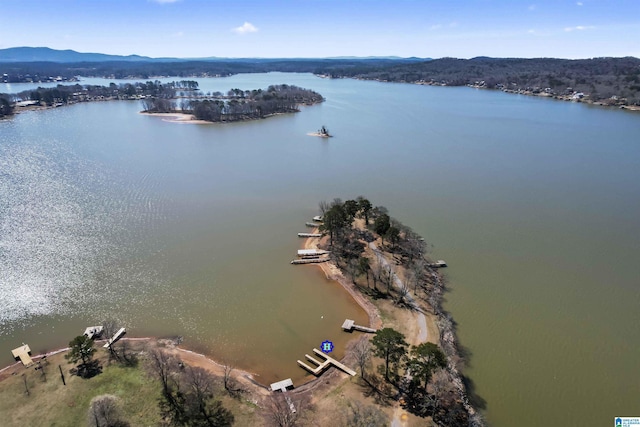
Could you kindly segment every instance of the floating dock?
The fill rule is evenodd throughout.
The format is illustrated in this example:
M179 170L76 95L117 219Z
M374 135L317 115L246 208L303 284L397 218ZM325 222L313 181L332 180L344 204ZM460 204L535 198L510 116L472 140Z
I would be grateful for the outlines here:
M354 320L348 319L346 319L342 325L342 329L346 331L351 332L354 330L356 330L369 333L375 333L378 331L375 329L358 325L356 325Z
M314 249L301 249L297 251L298 258L299 257L319 257L317 256L328 254L329 252L324 250Z
M314 347L313 351L316 355L325 359L325 361L321 362L315 359L311 356L307 354L304 355L309 361L316 365L316 369L311 367L305 363L299 360L297 360L298 365L316 376L321 375L328 367L332 365L336 367L346 373L352 376L356 376L356 372L340 362L332 358Z
M93 339L98 337L102 334L103 330L103 326L93 326L91 327L87 327L84 332L83 335L87 336L89 338Z
M429 264L429 267L434 268L440 268L447 267L447 263L443 260L437 260L436 262Z
M320 233L297 233L297 236L303 238L309 238L322 237L322 234Z
M24 366L27 367L31 366L34 363L30 356L31 351L29 346L23 343L22 346L12 350L12 354L15 360L19 359Z
M315 216L311 219L313 219L313 221L322 223L323 221L323 216Z
M307 222L306 221L305 226L313 228L314 228L318 227L323 224L312 222Z
M111 339L108 340L103 346L103 348L108 348L114 343L122 337L126 332L125 328L123 327L118 330Z
M315 257L313 258L309 258L295 259L291 261L291 264L304 264L321 263L329 261L329 257L318 258L320 257Z

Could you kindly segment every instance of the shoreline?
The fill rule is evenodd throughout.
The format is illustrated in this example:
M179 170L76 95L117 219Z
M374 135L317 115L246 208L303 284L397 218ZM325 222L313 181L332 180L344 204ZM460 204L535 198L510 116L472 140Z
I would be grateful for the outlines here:
M450 314L442 308L446 287L444 278L437 269L429 267L429 272L434 284L434 292L438 292L433 302L419 301L416 294L413 298L410 291L408 300L411 304L414 325L405 325L415 335L414 339L407 337L410 343L417 344L424 342L433 342L440 346L448 357L447 371L451 381L469 417L469 426L484 427L486 424L480 412L471 402L473 396L467 388L462 370L468 362L461 354L459 340L456 333L454 320ZM379 309L370 300L367 296L357 289L355 282L348 280L334 261L316 264L325 274L328 279L337 281L356 301L365 311L369 316L370 326L378 329L383 325ZM367 246L375 254L382 257L386 265L392 264L392 259L387 259L388 253L371 242ZM322 238L307 238L304 245L304 249L320 249L319 244L326 236ZM397 268L393 268L395 287L401 287L405 271L403 267L401 273ZM399 307L394 309L395 317L403 313L403 309ZM353 339L347 343L353 345L358 339ZM431 312L425 309L425 305L431 308ZM317 233L320 229L316 227L313 232ZM396 410L401 410L403 406L398 406ZM425 321L424 330L421 322ZM359 339L367 339L365 336Z
M420 81L394 81L382 80L373 78L353 77L346 76L342 77L333 77L317 74L313 74L317 77L325 79L350 79L362 81L370 81L382 83L391 83L408 84L424 86L455 87L466 87L476 89L480 89L492 91L497 91L510 94L516 94L550 99L562 101L567 101L606 108L623 110L627 111L640 112L640 105L626 104L608 104L603 100L594 101L594 100L582 98L573 100L572 95L555 95L542 92L536 93L531 91L523 90L506 89L492 88L470 84L460 85L449 85L445 83Z
M170 123L193 124L211 124L217 122L211 122L203 120L197 120L193 114L183 113L157 113L151 112L141 111L137 113L145 116L158 117L162 118L162 121Z
M349 280L333 259L325 263L316 264L322 271L327 279L338 283L365 312L369 320L369 327L380 329L383 325L380 308L390 317L384 323L401 324L409 342L414 345L428 341L434 342L439 345L448 357L449 362L446 370L453 388L469 417L470 425L480 427L485 425L479 412L470 402L469 395L461 370L465 364L461 358L453 321L450 315L441 308L445 288L444 279L436 269L430 269L429 273L436 287L436 304L419 300L416 295L412 305L412 310L393 304L379 308L359 287L355 281ZM230 367L232 370L231 377L247 391L253 403L264 402L272 393L268 384L263 384L256 379L257 374L231 365L194 350L180 346L177 339L150 337L122 337L122 341L144 343L137 351L143 351L154 346L180 359L187 365L205 369L215 376L223 378ZM331 369L317 377L308 373L289 393L298 396L308 396L312 401L321 402L341 388L348 379L348 375L337 369ZM339 361L348 365L356 364L353 348L360 342L370 340L366 334L358 334L350 338L346 343L345 354ZM0 383L26 369L19 361L0 369ZM301 246L305 249L318 249L327 236L306 238ZM382 248L378 249L375 245L366 247L373 253L384 258L386 263L393 264L393 258L389 258L390 253ZM393 407L393 420L400 422L400 416L404 417L406 413L401 402L394 402ZM47 356L58 355L69 350L69 346L31 357L36 362ZM405 268L394 265L395 281L402 283L405 279ZM420 326L419 315L426 317L425 323L431 324L432 328ZM107 341L102 339L95 342L101 344Z

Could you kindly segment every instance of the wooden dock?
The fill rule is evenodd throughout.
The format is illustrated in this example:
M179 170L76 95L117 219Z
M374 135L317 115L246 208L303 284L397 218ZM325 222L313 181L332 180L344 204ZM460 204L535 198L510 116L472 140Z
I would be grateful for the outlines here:
M429 267L434 268L442 268L447 267L447 263L443 260L437 260L436 262L429 264Z
M122 337L126 332L125 327L121 328L115 333L113 337L108 340L103 346L103 348L108 348L114 343Z
M329 252L324 250L316 249L301 249L297 251L298 258L299 257L319 257L317 256L328 254Z
M348 319L346 319L342 325L342 329L346 331L351 332L354 330L357 330L363 332L371 333L375 333L378 331L375 329L358 325L356 325L354 320Z
M316 355L325 359L322 363L311 356L307 354L305 354L306 359L317 366L314 368L299 360L296 362L303 368L316 376L321 375L328 367L332 365L336 367L346 373L352 376L356 375L355 371L338 361L332 358L326 354L315 348L314 347L313 351Z
M304 264L321 263L329 261L329 257L318 258L320 257L312 257L314 258L309 258L295 259L291 261L291 264Z
M322 234L320 233L297 233L297 236L301 238L316 238L322 237Z
M270 386L272 391L277 391L279 390L284 392L289 387L293 387L293 383L290 377L287 379L273 383Z
M313 219L313 221L322 223L323 221L323 216L315 216L311 219Z
M307 222L306 221L305 226L313 228L316 228L320 226L321 225L320 223L312 222Z
M87 327L84 332L83 335L84 335L91 339L99 337L102 333L103 331L103 327L101 326L93 326L91 327Z
M30 356L31 351L29 346L23 343L22 346L12 350L12 354L15 359L19 359L25 367L29 367L34 363Z

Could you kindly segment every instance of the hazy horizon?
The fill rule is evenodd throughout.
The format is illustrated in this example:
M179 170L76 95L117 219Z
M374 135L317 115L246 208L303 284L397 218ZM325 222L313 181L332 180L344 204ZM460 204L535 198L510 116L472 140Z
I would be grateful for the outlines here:
M140 0L132 1L114 0L108 4L75 0L29 0L14 2L0 0L4 23L0 28L0 49L27 46L45 46L54 49L120 55L138 55L156 58L310 58L390 56L428 58L472 58L477 56L532 58L548 57L572 59L607 57L640 56L640 3L633 0L606 2L600 0L536 1L477 0L472 2L453 1L445 2L405 0L391 1L351 1L327 0L319 1L279 0L271 2L243 1L224 3L217 0Z

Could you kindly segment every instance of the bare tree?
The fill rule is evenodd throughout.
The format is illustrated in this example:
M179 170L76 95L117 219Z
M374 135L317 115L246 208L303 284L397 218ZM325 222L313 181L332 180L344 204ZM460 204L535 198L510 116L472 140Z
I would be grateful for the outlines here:
M404 302L405 298L409 295L409 287L407 282L406 280L404 281L400 281L400 287L398 290L398 296L396 300L396 304L400 304Z
M228 363L223 363L223 384L225 389L231 396L236 397L245 392L245 389L241 387L233 376L234 367Z
M295 410L292 410L285 394L283 393L272 393L268 398L265 406L266 416L273 426L274 425L280 427L292 427L297 425L305 408L305 405L302 400L296 401L294 404Z
M323 215L329 210L331 206L327 201L324 200L319 202L319 207L321 214L322 215Z
M115 335L118 329L118 324L116 320L112 318L108 318L103 321L102 325L103 329L102 332L102 336L108 340ZM111 356L115 356L111 344L108 346Z
M150 373L160 381L162 387L163 395L170 395L172 387L175 383L175 377L180 361L179 359L159 349L152 349L148 352L147 367Z
M93 427L128 427L130 424L123 419L120 402L116 396L107 394L94 397L91 401L88 413L88 426Z
M385 426L389 425L389 420L386 414L376 406L363 404L357 401L349 403L344 415L344 427L366 427Z
M353 349L354 356L356 357L356 361L360 369L361 376L364 380L365 376L365 371L368 364L371 358L372 351L370 343L368 339L364 338L357 342Z

